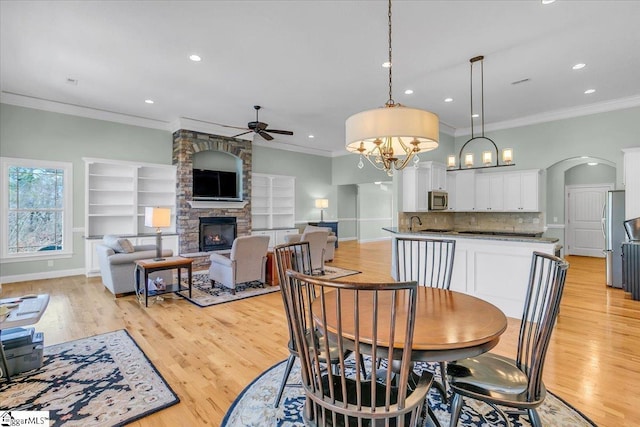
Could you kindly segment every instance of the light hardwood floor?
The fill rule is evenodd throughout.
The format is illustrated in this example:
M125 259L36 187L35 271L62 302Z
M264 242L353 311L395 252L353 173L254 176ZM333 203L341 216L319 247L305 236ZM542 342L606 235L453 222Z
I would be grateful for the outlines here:
M52 302L36 329L45 333L45 344L50 345L123 328L127 329L181 399L179 404L151 415L133 424L139 426L217 426L236 396L261 372L287 357L287 332L280 294L275 293L202 309L182 299L169 299L145 309L131 296L115 299L103 286L99 278L74 277L4 284L2 298L30 293L50 293ZM569 402L601 426L639 426L640 421L640 302L633 301L621 290L607 288L604 284L604 259L567 257L571 264L561 310L548 355L544 377L547 387L557 395ZM332 265L363 270L358 280L382 281L390 279L390 241L368 243L341 242ZM519 321L510 318L508 329L495 351L503 355L514 356Z

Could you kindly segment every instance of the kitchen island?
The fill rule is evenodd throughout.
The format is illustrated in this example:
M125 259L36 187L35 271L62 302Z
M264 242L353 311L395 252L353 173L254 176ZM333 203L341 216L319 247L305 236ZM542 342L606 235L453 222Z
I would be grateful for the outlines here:
M502 310L508 317L521 318L530 270L532 253L536 251L549 254L557 254L559 247L557 238L537 237L537 233L519 233L435 230L410 231L391 227L383 228L395 237L451 239L456 241L456 246L451 285L451 290L462 292L480 298L493 304ZM395 276L395 251L392 250L392 275Z

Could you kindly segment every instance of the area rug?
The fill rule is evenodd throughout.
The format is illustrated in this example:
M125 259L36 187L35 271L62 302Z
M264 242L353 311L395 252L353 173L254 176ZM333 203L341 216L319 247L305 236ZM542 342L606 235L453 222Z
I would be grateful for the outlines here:
M181 291L177 293L194 304L202 307L206 307L261 295L279 291L279 286L274 286L264 285L259 282L253 282L242 284L237 286L235 296L230 289L218 284L212 287L208 271L200 271L192 273L192 297L188 298L188 291ZM182 284L186 287L186 282Z
M287 361L282 361L267 370L246 387L233 403L222 421L221 427L252 426L285 426L290 427L305 426L301 415L304 405L304 393L301 386L286 386L279 408L274 408L274 403ZM548 392L545 401L538 411L545 427L592 427L596 425L581 413L559 398ZM472 427L489 426L506 426L504 422L491 407L481 402L465 399L458 426ZM440 396L437 392L431 390L428 400L441 426L448 426L450 418L449 405L442 403ZM531 426L527 416L510 415L511 425L520 427ZM288 384L300 385L300 364L296 362L289 378ZM435 363L416 363L416 371L420 372L424 367L434 373L435 380L440 380ZM367 360L367 371L370 371L370 364Z
M0 384L0 407L4 410L49 411L50 426L118 426L126 424L177 403L179 399L135 342L124 329L113 332L51 346L44 348L44 363L42 368L14 376L11 383L3 380Z
M353 270L332 266L325 265L325 274L316 276L317 277L326 280L334 280L339 278L357 274L362 273L359 271Z

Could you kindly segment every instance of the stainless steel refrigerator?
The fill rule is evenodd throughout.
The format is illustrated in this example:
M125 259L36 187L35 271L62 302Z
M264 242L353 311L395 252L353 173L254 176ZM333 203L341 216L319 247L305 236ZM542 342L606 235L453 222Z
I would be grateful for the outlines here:
M605 245L604 252L606 260L606 284L613 287L622 288L623 279L622 274L622 243L626 241L626 235L624 226L625 216L625 191L608 191L603 212L602 226L605 239Z

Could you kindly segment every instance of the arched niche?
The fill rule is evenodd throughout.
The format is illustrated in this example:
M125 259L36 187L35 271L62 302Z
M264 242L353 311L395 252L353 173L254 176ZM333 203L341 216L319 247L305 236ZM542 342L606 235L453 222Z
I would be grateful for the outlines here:
M233 154L215 150L205 150L207 151L194 152L193 157L193 169L205 169L231 172L235 172L241 175L242 169L242 160Z
M560 243L564 245L565 203L565 185L607 184L616 182L616 164L606 159L588 156L581 156L561 160L548 167L546 171L546 220L548 227L544 237L556 237L560 239ZM590 163L598 163L590 167ZM601 180L606 180L606 182L596 182Z

